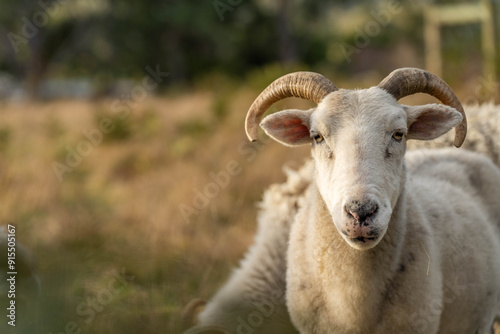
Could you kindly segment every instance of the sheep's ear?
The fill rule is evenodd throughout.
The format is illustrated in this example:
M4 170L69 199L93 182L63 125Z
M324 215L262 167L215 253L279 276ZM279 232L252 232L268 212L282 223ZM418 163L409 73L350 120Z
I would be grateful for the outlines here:
M310 117L315 108L308 110L284 110L270 115L264 118L260 125L269 136L281 143L288 146L297 146L311 143L309 128L310 124Z
M432 140L444 134L457 125L462 121L462 115L456 109L446 105L438 104L426 104L428 105L416 106L404 106L408 116L408 132L407 139Z

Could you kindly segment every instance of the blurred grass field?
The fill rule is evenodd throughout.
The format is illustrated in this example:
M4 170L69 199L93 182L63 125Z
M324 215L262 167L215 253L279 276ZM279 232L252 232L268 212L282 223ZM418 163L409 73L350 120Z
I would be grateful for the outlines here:
M17 241L31 250L37 258L42 288L39 303L38 322L31 313L26 320L18 313L16 333L107 333L179 333L181 308L195 297L208 298L226 278L252 240L255 227L256 202L260 199L264 186L284 179L281 168L284 161L295 161L298 166L308 154L306 149L301 151L286 149L275 143L247 144L243 127L245 114L256 93L247 89L239 89L229 98L200 88L194 92L148 99L137 104L123 120L111 112L112 100L90 101L64 101L40 103L9 103L1 105L0 146L0 219L2 225L13 224L16 228ZM98 129L100 120L106 117L112 119L114 130L103 135L101 143L93 146L72 171L62 173L60 183L53 167L54 161L66 165L67 154L88 138L82 132ZM214 180L209 175L225 170L228 163L234 160L238 165L238 171L207 205L185 219L178 208L181 203L192 208L197 189L203 192L206 185Z

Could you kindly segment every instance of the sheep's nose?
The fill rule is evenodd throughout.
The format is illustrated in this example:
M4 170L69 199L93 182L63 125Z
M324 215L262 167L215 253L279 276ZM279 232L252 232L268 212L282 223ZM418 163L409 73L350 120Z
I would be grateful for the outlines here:
M378 204L373 201L367 201L363 202L356 200L352 200L344 206L344 210L349 217L354 219L360 223L365 222L368 218L373 217L377 213L378 209Z

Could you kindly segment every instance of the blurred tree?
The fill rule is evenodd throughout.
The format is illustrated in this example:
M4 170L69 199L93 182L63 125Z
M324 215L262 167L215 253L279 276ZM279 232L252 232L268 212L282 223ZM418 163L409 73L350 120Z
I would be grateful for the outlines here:
M133 2L122 0L77 0L61 2L57 0L28 1L5 0L0 4L1 36L0 69L5 70L17 77L25 79L32 95L36 95L38 85L48 70L55 76L92 76L102 83L110 83L118 77L138 77L144 74L145 66L158 67L170 73L169 82L182 83L204 73L218 71L240 75L251 68L273 62L289 63L303 60L306 52L299 53L301 40L309 44L316 32L310 31L297 31L297 11L305 18L315 7L302 1L280 0L276 11L254 2L192 0L188 2L177 0L164 1L148 0ZM217 6L225 6L223 11Z
M338 19L336 8L342 8L342 12L358 12L361 5L368 12L377 6L385 6L385 0L376 1L360 0L355 1L341 0L333 3L298 0L260 0L254 1L232 0L146 0L140 1L118 0L3 0L0 4L0 71L5 71L24 81L32 95L36 95L38 85L44 77L90 77L104 93L119 78L142 78L147 72L146 67L158 68L169 73L168 84L184 84L208 73L219 72L242 78L252 69L271 63L287 64L304 63L311 67L328 64L334 71L355 71L356 62L345 67L345 59L341 57L334 64L326 54L332 51L331 45L343 41L352 44L361 23L354 23L352 27L343 27L342 32L336 31L331 23ZM402 39L419 47L422 39L414 33L420 29L411 14L405 14L409 21L406 30L389 25L371 39L371 46L389 48Z
M77 20L63 11L63 6L70 6L55 0L28 1L4 0L0 5L0 19L2 23L0 27L2 52L0 54L0 68L17 77L24 78L28 95L33 98L37 97L39 84L59 51L68 44L75 43L74 32L76 28L83 20L80 15Z

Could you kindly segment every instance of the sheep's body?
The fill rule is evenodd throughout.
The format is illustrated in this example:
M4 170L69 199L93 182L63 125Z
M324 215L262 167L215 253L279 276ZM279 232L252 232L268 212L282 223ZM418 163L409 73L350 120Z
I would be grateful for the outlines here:
M456 108L460 107L447 92L443 96L454 108L437 105L414 107L401 106L388 96L385 86L354 92L344 91L328 96L314 109L308 111L288 110L261 123L267 133L279 141L291 146L308 143L320 133L332 148L325 153L313 147L314 169L307 165L295 177L295 184L300 184L299 191L287 189L293 182L271 188L264 197L256 240L239 267L198 317L199 324L188 333L200 333L211 324L230 333L296 333L288 316L302 333L482 333L489 330L495 317L500 317L500 171L488 160L475 154L449 150L428 152L418 151L407 154L406 165L402 156L406 150L394 146L387 134L404 131L404 138L433 139L444 133L428 120L448 129L459 121ZM486 153L498 164L500 160L496 133L500 133L499 115L491 104L469 109L471 115L470 139L464 147ZM356 204L367 198L376 204L375 209L363 213L374 227L369 233L359 217L363 211L338 210L338 198L347 184ZM408 147L441 147L450 141L447 136L432 142L419 142ZM255 138L255 121L247 117L247 132L250 138ZM307 93L297 93L298 80L287 95L311 99ZM387 92L398 99L408 92L396 85L396 94L390 86ZM276 100L263 92L256 108ZM388 169L391 176L379 174L393 155L397 157ZM374 145L382 138L387 151L376 153L382 147ZM323 82L317 91L331 90L332 86ZM287 252L290 224L294 219L293 226ZM362 188L365 178L375 182ZM335 174L347 177L348 183L338 179ZM422 88L435 94L427 83ZM354 111L354 116L344 116L345 111ZM285 288L288 308L283 305ZM369 129L373 125L378 129L376 134ZM286 280L283 274L289 260ZM360 175L353 179L351 170Z
M456 126L455 145L460 146L465 138L466 130L465 113L454 93L444 81L426 71L408 68L394 71L377 86L360 90L340 90L330 81L319 74L300 72L279 78L265 89L253 103L246 118L247 134L251 140L256 140L258 124L275 140L289 146L310 144L314 166L314 176L305 201L292 226L288 249L287 302L292 321L301 333L487 333L500 312L500 171L488 158L463 150L445 150L412 152L405 158L407 139L433 140ZM289 96L306 98L319 104L311 110L283 110L268 116L260 122L263 113L272 103ZM420 92L428 93L440 99L444 105L403 106L397 102L400 98Z
M330 215L314 184L306 206L301 211L292 229L289 252L288 303L293 320L303 333L486 333L493 322L495 308L500 307L500 215L500 171L490 162L477 154L447 151L409 152L407 159L409 179L394 211L387 233L376 248L362 252L348 247L331 222L323 217Z
M310 177L311 163L306 163L298 172L286 169L287 179L286 183L273 185L265 192L258 218L258 227L254 243L249 250L242 261L240 267L236 269L227 282L208 303L205 308L198 316L198 324L187 333L199 333L210 326L216 326L230 333L292 334L298 333L291 323L285 300L286 284L285 280L286 272L286 253L291 223L303 201L305 190L311 182Z
M238 328L244 322L238 322L239 316L249 327L248 316L254 311L260 312L256 305L267 305L270 294L274 290L278 297L286 288L285 276L286 246L291 223L304 203L305 189L311 187L312 177L312 161L308 161L298 172L287 171L288 180L281 185L274 184L265 192L263 201L260 203L259 224L255 244L251 247L241 265L222 288L213 298L197 320L199 324L189 331L189 333L198 333L205 327L215 325L225 329L230 333L236 333ZM298 333L291 327L288 312L281 303L273 303L276 308L276 314L272 314L261 328L255 329L255 333ZM407 264L401 263L399 270L402 274L411 267L420 268L418 277L424 282L434 277L435 269L429 271L429 276L427 276L428 257L426 252L432 247L424 247L423 239L416 243L418 259L421 263L417 267L415 254L407 254ZM407 323L421 333L427 333L430 326L426 312L436 313L441 301L434 298L421 309L411 308L416 311L411 314L412 323ZM419 166L427 165L433 169L440 169L437 165L431 164L433 158L425 159L428 155L418 152L408 152L407 159L409 172L418 174L424 171ZM458 275L456 279L444 279L444 284L445 304L454 302L462 293L464 283ZM261 261L269 261L273 273L279 267L283 275L278 275L269 284L261 279L267 274L260 270L265 267L257 264ZM450 246L459 253L467 254L460 240L450 238ZM481 180L470 181L474 178L460 178L459 180L439 181L445 183L460 184L465 180L476 183ZM268 257L261 249L268 249L269 245L273 248L272 257ZM250 285L255 282L248 277L257 277L258 282L263 283L256 288ZM444 177L457 177L457 174L450 174L445 170ZM441 146L441 141L426 143L430 145ZM470 129L477 128L475 121L470 123ZM414 177L412 183L419 185L418 178ZM438 264L437 259L431 258L431 264ZM472 177L473 173L461 170ZM449 321L459 326L459 322ZM438 204L432 202L433 208ZM308 270L304 267L299 268L303 270ZM275 329L282 327L282 331ZM339 240L341 245L344 240ZM400 309L397 314L402 314ZM277 327L272 326L275 322Z

